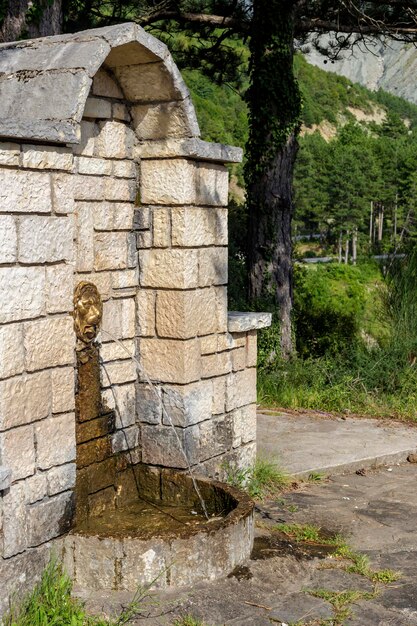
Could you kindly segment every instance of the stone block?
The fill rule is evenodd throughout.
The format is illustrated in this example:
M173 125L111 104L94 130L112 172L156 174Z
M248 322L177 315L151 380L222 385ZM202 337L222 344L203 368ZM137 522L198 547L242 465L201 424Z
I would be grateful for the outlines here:
M209 248L203 248L198 251L198 283L200 287L215 285L226 285L228 277L228 251L226 247L213 247Z
M137 315L136 330L138 336L147 336L151 337L155 335L155 318L156 296L155 292L148 289L139 289L136 296Z
M216 293L212 288L192 291L161 291L157 293L156 306L156 321L157 333L161 337L186 339L200 335L210 334L218 331Z
M47 496L47 481L46 474L38 472L29 477L23 482L25 490L26 497L25 498L26 504L32 504L41 500Z
M50 468L46 474L48 495L52 496L65 491L71 490L75 488L76 472L76 463L68 463L63 465Z
M93 175L100 176L107 176L111 175L112 171L112 165L110 161L105 159L97 158L93 158L80 156L77 160L77 167L79 174Z
M127 235L123 232L101 232L94 235L94 269L98 271L119 269L123 269L127 267Z
M160 387L156 386L151 386L146 383L138 383L136 386L136 410L139 423L160 424L162 419L162 391Z
M32 505L28 509L28 547L34 547L46 542L67 532L70 528L73 520L74 508L74 495L72 491L68 491Z
M35 454L34 433L32 425L26 425L6 431L0 434L0 454L1 462L12 470L13 481L19 480L32 475L35 470Z
M220 246L227 245L227 209L200 208L198 207L172 207L172 245L177 246L193 246L197 247L217 245Z
M201 381L192 384L177 386L175 385L163 387L163 405L165 410L163 416L163 424L171 426L171 422L176 426L186 427L211 418L212 400L212 388L211 383Z
M72 265L62 264L52 266L47 266L45 270L46 272L46 290L47 298L46 309L47 313L59 313L68 312L73 309L73 289L74 269Z
M100 131L99 127L96 123L89 121L82 120L80 125L81 135L81 139L79 144L74 144L73 149L74 154L81 154L85 156L93 156L95 153L97 137L98 137Z
M32 591L35 585L40 579L43 571L49 561L51 548L50 544L46 544L34 549L17 555L12 559L0 559L0 579L2 582L0 593L0 614L3 615L9 610L9 598L18 598L23 596Z
M139 359L144 371L151 380L159 381L169 383L185 384L190 382L194 382L200 378L201 360L198 339L183 340L185 341L177 340L154 338L141 338L139 341Z
M223 414L225 411L226 389L226 383L227 377L223 376L221 377L217 377L212 379L212 411L213 415Z
M246 350L245 346L240 348L236 348L231 351L232 367L233 371L237 371L242 370L246 368Z
M232 366L231 353L227 351L225 352L217 353L213 354L205 355L201 357L202 367L202 378L210 378L227 374L232 371Z
M88 496L88 510L90 515L94 517L97 516L102 516L104 512L114 509L114 504L116 495L115 490L113 486L104 489L99 491Z
M2 530L3 540L3 549L2 554L4 558L9 558L25 550L27 546L27 517L26 496L24 486L21 482L12 485L8 491L3 494L3 526Z
M44 293L45 295L45 269L41 267L0 267L0 293L4 294L0 301L0 323L9 322L37 317L43 313L45 308Z
M222 165L204 163L200 163L196 171L196 204L200 205L215 206L227 206L228 202L228 171L226 167Z
M116 102L112 104L112 109L113 117L114 119L123 121L130 122L130 114L126 105L122 103Z
M112 169L114 177L121 178L131 178L136 179L137 175L137 166L134 161L126 160L120 161L113 161Z
M232 447L233 439L232 419L227 415L222 415L203 422L199 424L198 449L198 457L200 462L204 461L227 451Z
M246 367L255 367L257 364L257 330L252 330L247 333L246 346Z
M141 207L135 207L133 226L134 230L146 230L150 229L152 224L151 222L152 214L150 208L145 206Z
M143 249L148 249L152 247L152 232L150 231L139 231L136 235L137 248L138 250Z
M15 166L19 166L20 148L19 144L12 143L8 142L2 142L0 145L0 165Z
M0 465L0 492L4 491L7 489L9 489L12 481L12 474L11 469L6 467L2 465Z
M138 273L136 269L128 269L130 270L118 271L113 271L111 274L111 282L113 290L132 288L136 288L138 285Z
M141 163L141 183L140 190L141 202L145 204L179 205L188 204L193 204L196 198L195 177L196 168L192 162L185 159L165 159L163 160L143 160Z
M114 361L105 364L105 373L103 377L103 385L106 387L113 385L123 384L129 382L134 382L137 377L136 367L134 362L130 359L124 359L126 360Z
M120 87L113 78L102 69L98 71L95 75L93 80L92 91L93 95L113 98L124 98L124 95Z
M77 423L76 428L76 441L77 445L83 443L90 442L95 439L104 438L114 431L115 423L115 415L113 411L109 410L107 414L82 422ZM103 397L105 400L105 396L103 393Z
M76 231L77 235L76 254L76 267L78 271L92 271L94 266L94 208L92 203L77 203L76 218Z
M200 349L202 355L212 354L216 352L217 350L218 339L216 334L211 334L213 335L208 335L201 337L200 342Z
M107 178L104 182L104 196L106 200L122 202L135 202L137 191L137 185L135 180L131 179L111 178Z
M221 352L222 351L229 350L236 347L231 334L226 332L217 335L217 351ZM224 288L225 295L224 300L227 305L227 292ZM239 347L245 346L245 341ZM224 289L220 287L216 289L218 290Z
M103 390L103 397L108 407L115 410L116 419L115 424L117 429L124 428L132 425L135 423L136 415L136 396L134 384L128 384L116 385L116 384L112 386L112 389Z
M231 413L231 417L233 426L233 447L235 448L242 445L256 440L256 429L257 425L256 410L256 403L237 409Z
M133 205L129 203L118 203L103 202L94 206L94 229L101 231L108 231L121 230L130 231L132 228L134 209Z
M75 417L73 412L45 419L35 425L35 429L37 460L37 467L43 470L51 468L51 467L68 463L75 459Z
M83 175L77 174L72 176L73 182L73 191L75 200L91 200L100 201L105 199L105 185L109 178L102 179L92 175Z
M135 425L116 431L112 436L112 450L114 454L129 450L132 454L139 445L139 437L140 433L139 428ZM137 459L138 461L141 459Z
M133 121L133 126L139 139L143 140L158 139L164 139L170 137L188 137L199 134L199 128L195 118L195 114L188 98L185 101L134 105L131 109Z
M102 360L106 363L113 361L121 360L125 360L134 356L135 354L135 344L133 340L124 340L119 342L109 341L106 337L106 342L103 342L100 351Z
M83 468L102 461L111 457L112 453L111 443L108 437L105 437L77 445L77 468Z
M104 538L83 537L77 535L75 542L74 558L77 583L82 586L86 586L91 589L97 588L98 589L102 588L111 589L115 588L116 573L115 564L117 559L118 562L123 561L124 554L122 547L122 540L118 541L113 538L108 539Z
M0 212L13 213L13 212L26 213L49 213L52 207L50 177L48 172L33 172L8 169L0 169Z
M135 302L134 298L122 298L115 300L111 300L104 303L103 310L102 330L109 332L114 338L121 339L133 338L135 335L135 317L136 313L135 308Z
M181 289L189 289L197 287L198 279L198 251L193 249L159 249L157 250L143 250L139 251L140 286L145 287Z
M240 407L257 402L256 401L256 368L250 368L245 370L233 373L228 376L226 386L226 409L228 412Z
M49 367L72 364L74 361L74 340L73 320L69 317L56 317L28 322L24 323L24 345L26 353L25 360L26 367L28 372Z
M0 430L12 428L20 425L27 424L46 417L50 414L51 407L50 378L50 372L46 371L31 375L26 374L5 380L0 382Z
M72 214L75 210L73 177L69 174L59 173L51 175L52 187L52 204L56 214Z
M99 123L99 134L95 142L95 155L107 158L112 158L121 159L132 158L133 154L133 150L136 140L133 130L123 123L119 121L107 121Z
M15 218L12 216L4 215L0 215L0 239L1 243L0 252L0 264L7 263L14 263L17 259L17 232Z
M125 556L122 561L120 589L125 590L130 590L149 586L149 580L154 581L152 588L162 588L166 587L167 573L167 567L166 546L163 540L153 539L150 541L130 540L127 538L124 542L124 550Z
M170 209L164 208L155 208L153 211L153 244L155 247L168 248L171 244L171 218Z
M113 272L108 271L99 272L85 273L80 274L74 278L85 281L93 282L96 286L100 294L103 301L107 301L113 294L112 288Z
M52 401L52 413L61 413L74 411L75 403L75 373L73 367L65 367L61 368L56 368L51 371Z
M20 218L19 233L19 261L22 263L40 263L61 261L64 260L69 261L73 260L74 250L73 242L74 238L74 225L71 217L51 217L31 216Z
M111 118L112 114L112 106L110 101L103 98L95 97L88 97L85 104L83 115L84 118L102 119Z
M24 367L23 329L21 324L8 324L10 325L0 326L0 378L5 378L19 374L23 371Z
M33 145L22 145L22 166L25 168L59 170L72 171L73 167L73 155L71 149L69 148L46 146L41 147Z
M187 438L188 430L180 428L175 429L169 426L161 426L142 424L142 462L154 465L159 465L181 469L185 469L189 466L183 452L186 452L189 462L193 464L196 460L195 451Z
M140 72L137 65L124 65L115 67L114 70L116 78L123 87L126 99L135 102L164 101L178 100L184 97L185 94L181 92L173 80L172 74L164 62L153 62L140 65Z

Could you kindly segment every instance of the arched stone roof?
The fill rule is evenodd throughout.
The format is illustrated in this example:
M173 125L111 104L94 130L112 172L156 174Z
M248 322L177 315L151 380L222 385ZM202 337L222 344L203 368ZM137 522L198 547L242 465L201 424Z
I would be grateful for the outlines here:
M166 46L133 22L120 25L84 31L73 34L9 43L0 45L0 137L58 143L78 143L80 139L80 125L86 101L94 76L100 68L106 69L119 84L127 100L138 109L139 117L141 107L156 105L168 107L168 114L175 114L179 119L183 138L195 138L199 136L199 128L188 90Z

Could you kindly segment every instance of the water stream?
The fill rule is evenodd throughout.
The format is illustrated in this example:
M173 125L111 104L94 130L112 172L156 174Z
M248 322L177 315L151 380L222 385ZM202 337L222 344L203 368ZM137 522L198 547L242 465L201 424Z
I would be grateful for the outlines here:
M109 332L101 329L101 333L113 340L133 361L140 377L145 380L146 383L150 388L161 408L163 416L167 419L168 423L172 427L180 449L186 463L188 471L192 481L194 489L200 501L202 509L207 520L209 520L209 517L206 505L199 488L186 452L171 417L167 411L157 389L143 369L139 361L125 346L122 342ZM109 382L110 388L112 392L119 418L122 424L120 412L118 409L115 394L107 371L101 358L100 360ZM125 442L128 444L127 437Z

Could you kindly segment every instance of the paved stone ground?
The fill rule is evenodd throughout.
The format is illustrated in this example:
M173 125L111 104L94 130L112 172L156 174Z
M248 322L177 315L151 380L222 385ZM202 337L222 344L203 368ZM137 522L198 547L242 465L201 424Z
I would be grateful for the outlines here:
M155 594L153 600L156 604L144 603L142 613L131 623L135 626L170 626L177 617L189 614L204 621L207 626L269 626L273 624L291 624L340 626L417 626L417 464L405 464L338 475L317 483L305 483L273 502L266 503L257 508L257 536L251 560L231 577L212 583L201 583L190 588ZM312 597L307 591L320 588L338 592L348 589L371 593L373 585L367 578L333 568L337 561L329 555L326 546L301 547L273 530L274 524L283 522L318 525L324 530L343 534L351 547L364 553L370 558L372 567L376 569L390 568L402 573L400 580L381 588L378 596L369 600L362 600L351 605L351 616L340 622L335 622L332 606L326 601ZM131 595L118 593L111 596L101 594L85 597L89 610L109 615L117 611L131 599ZM380 426L375 422L375 430L368 436L379 436ZM322 448L326 449L325 440L322 436ZM310 420L311 429L316 424Z

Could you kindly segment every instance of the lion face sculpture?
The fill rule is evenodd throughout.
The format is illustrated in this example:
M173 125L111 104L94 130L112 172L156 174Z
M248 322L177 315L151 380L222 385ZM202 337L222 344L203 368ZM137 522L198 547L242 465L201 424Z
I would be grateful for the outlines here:
M101 298L96 286L92 283L88 282L80 282L77 286L74 293L74 309L73 313L74 323L74 329L78 339L87 344L91 343L97 335L102 317L103 308Z

